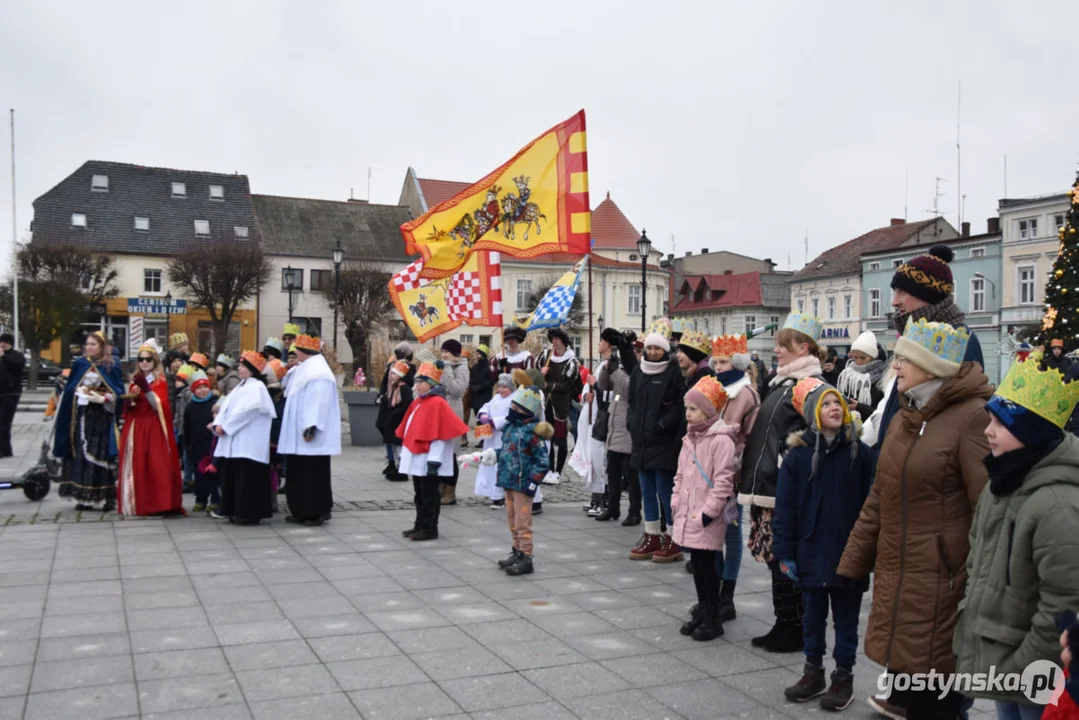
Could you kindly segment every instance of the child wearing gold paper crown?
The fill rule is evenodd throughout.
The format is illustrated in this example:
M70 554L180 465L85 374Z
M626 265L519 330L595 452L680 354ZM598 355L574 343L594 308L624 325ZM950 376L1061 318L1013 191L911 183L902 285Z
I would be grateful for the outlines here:
M783 692L789 701L806 702L821 695L820 708L832 711L844 710L853 699L853 668L858 647L858 626L862 597L869 583L841 578L836 573L842 552L870 489L873 477L873 458L867 446L858 440L858 431L845 400L836 388L817 378L806 378L795 384L792 395L793 408L801 414L808 427L787 437L788 450L779 472L773 528L772 550L782 572L802 589L805 663L803 678ZM829 605L835 629L834 656L836 667L828 687L823 666Z
M723 635L723 630L718 618L720 583L716 557L723 549L727 527L736 517L734 478L738 426L724 423L720 414L729 399L722 385L712 376L704 376L684 395L687 431L681 445L671 502L673 520L672 539L677 545L690 551L698 602L690 620L682 625L680 633L699 641L707 641Z
M1079 400L1079 384L1064 384L1061 374L1054 368L1042 369L1033 362L1014 363L986 407L990 420L985 432L991 453L983 459L990 479L977 504L970 532L970 550L966 558L967 585L953 640L957 673L1019 673L1037 660L1059 663L1061 646L1058 619L1067 610L1079 607L1079 559L1074 538L1079 521L1079 439L1062 429ZM997 701L997 718L1040 718L1044 700L1035 706L1027 693L999 688L972 689L964 694Z

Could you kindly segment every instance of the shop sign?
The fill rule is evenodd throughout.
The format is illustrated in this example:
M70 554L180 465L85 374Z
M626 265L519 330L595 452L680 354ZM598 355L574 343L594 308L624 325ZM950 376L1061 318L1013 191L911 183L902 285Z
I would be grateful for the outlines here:
M822 332L821 339L850 339L849 328L825 328Z
M173 299L170 306L166 305L164 298L136 298L127 298L127 313L133 315L137 314L150 315L183 315L187 313L187 304L185 299Z

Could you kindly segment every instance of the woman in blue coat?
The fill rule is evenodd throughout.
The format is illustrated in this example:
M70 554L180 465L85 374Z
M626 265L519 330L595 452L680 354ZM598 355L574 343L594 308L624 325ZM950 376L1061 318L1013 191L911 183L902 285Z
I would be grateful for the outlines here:
M99 331L87 337L83 356L75 360L63 391L57 416L53 455L63 460L64 472L58 493L76 501L76 509L86 511L99 509L107 512L116 508L116 469L119 435L117 420L121 415L120 401L125 391L121 369L104 334Z

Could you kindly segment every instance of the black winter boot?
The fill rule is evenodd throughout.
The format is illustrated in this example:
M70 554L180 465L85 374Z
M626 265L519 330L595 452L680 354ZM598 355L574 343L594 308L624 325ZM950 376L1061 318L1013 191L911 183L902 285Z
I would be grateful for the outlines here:
M771 642L773 638L781 629L781 625L780 618L784 615L781 608L782 604L780 591L774 578L773 577L772 586L773 610L776 621L770 631L764 635L752 638L751 643L753 647L763 648L767 644Z
M690 612L690 619L680 627L680 633L685 636L691 636L695 630L699 627L702 621L701 619L700 604L691 607Z
M803 641L802 626L796 626L784 621L777 624L771 639L764 643L762 647L767 651L777 653L788 653L801 652L803 648Z
M514 547L506 559L498 561L499 568L504 570L517 562L522 556L519 550Z
M692 636L693 640L698 641L709 641L721 636L724 632L721 624L717 622L717 605L706 604L700 610L700 615L701 621L698 627L693 631Z
M504 568L507 575L515 576L529 574L533 573L533 556L529 555L525 555L522 553L514 564Z
M692 560L691 558L686 560L685 569L688 574L693 574Z
M820 699L820 707L825 710L834 711L841 711L847 708L853 699L853 676L851 671L843 668L838 668L831 674L831 684L828 690Z
M717 620L721 623L729 622L736 619L736 612L734 602L734 596L737 580L723 580L720 591L718 606L718 611Z
M824 668L807 663L804 666L804 674L798 682L784 690L784 694L789 701L796 702L806 702L825 693L826 687Z

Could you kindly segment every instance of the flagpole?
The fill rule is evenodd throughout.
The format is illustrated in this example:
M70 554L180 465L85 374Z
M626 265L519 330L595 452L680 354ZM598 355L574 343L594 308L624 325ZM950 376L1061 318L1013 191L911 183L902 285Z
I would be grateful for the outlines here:
M13 330L17 348L23 348L19 343L20 333L19 319L18 268L18 245L16 211L16 175L15 152L15 110L10 108L11 140L11 165L12 187L12 240L13 262Z

